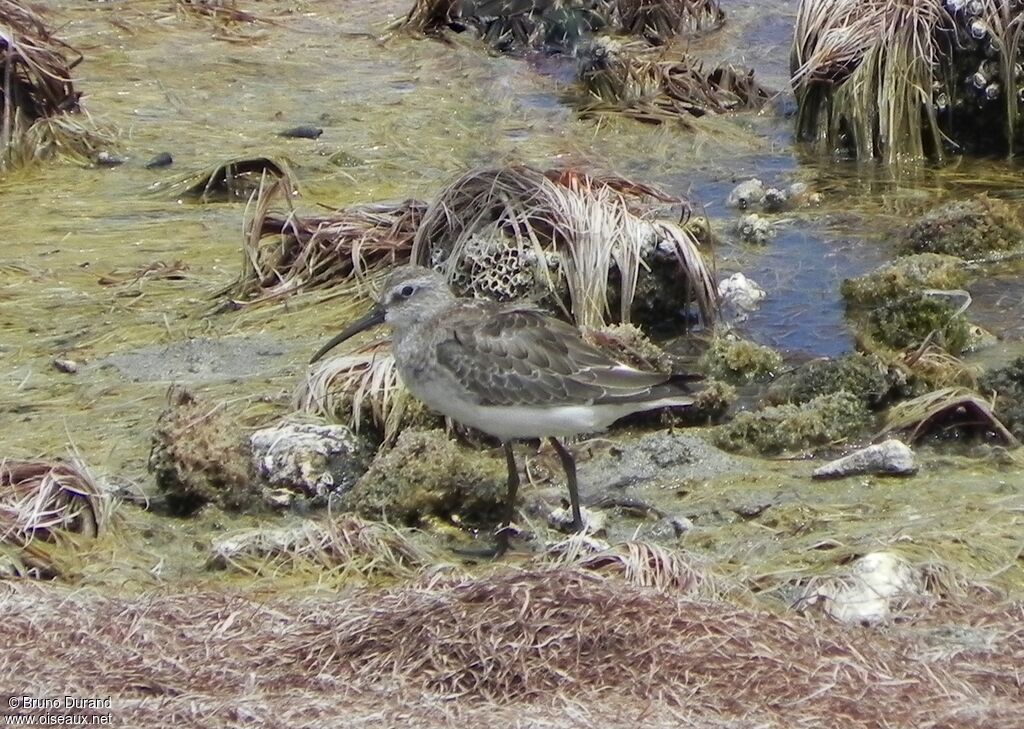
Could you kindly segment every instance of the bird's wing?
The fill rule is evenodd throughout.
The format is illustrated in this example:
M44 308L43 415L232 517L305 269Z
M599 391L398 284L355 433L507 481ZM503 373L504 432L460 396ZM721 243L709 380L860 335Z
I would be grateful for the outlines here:
M571 326L534 310L520 309L492 310L487 316L456 317L447 324L447 335L436 345L437 362L474 394L481 405L524 405L589 404L597 402L626 402L645 399L653 387L668 380L669 376L663 373L647 372L623 365L581 339L577 330Z

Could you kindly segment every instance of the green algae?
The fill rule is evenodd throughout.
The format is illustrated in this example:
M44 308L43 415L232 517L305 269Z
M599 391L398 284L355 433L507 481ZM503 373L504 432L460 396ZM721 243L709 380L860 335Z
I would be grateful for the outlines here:
M714 443L728 451L750 454L773 455L803 452L844 442L864 432L871 423L871 417L862 399L845 391L819 396L801 405L783 405L771 406L758 411L741 412L730 422L718 427L714 432Z
M822 395L835 394L842 391L854 394L863 400L867 407L875 409L883 406L896 396L903 393L906 387L906 375L898 368L892 366L876 355L870 354L852 353L838 358L812 360L780 376L768 390L767 399L774 404L802 404Z
M974 258L996 251L1003 251L1024 245L1024 231L1017 211L1004 202L986 195L979 195L971 199L946 203L931 210L904 232L900 245L901 250L907 253L935 253L956 256L967 259Z
M917 291L883 303L871 310L867 317L866 332L872 343L893 349L900 349L920 346L934 333L939 344L952 354L960 354L969 345L971 333L970 323L964 315L945 302Z
M848 303L863 306L872 306L889 301L922 289L960 289L973 278L966 268L964 260L955 256L936 253L920 253L900 257L868 274L844 280L839 290Z
M781 371L783 364L782 356L772 348L730 335L718 335L713 338L697 365L711 376L731 384L745 384L770 381Z

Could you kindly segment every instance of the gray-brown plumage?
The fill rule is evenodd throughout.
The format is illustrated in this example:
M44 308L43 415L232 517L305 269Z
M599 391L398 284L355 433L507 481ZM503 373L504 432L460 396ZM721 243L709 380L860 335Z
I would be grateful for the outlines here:
M393 352L398 372L410 392L436 411L502 440L509 468L509 491L505 527L512 521L518 478L510 442L516 438L550 438L565 468L576 530L582 527L574 461L556 437L598 431L627 414L661 407L691 404L684 377L642 370L620 363L583 340L575 328L532 308L456 299L439 273L411 264L397 268L389 277L378 305L369 315L331 340L313 356L313 362L342 341L367 328L386 320L393 328ZM507 530L499 532L499 553L507 547Z

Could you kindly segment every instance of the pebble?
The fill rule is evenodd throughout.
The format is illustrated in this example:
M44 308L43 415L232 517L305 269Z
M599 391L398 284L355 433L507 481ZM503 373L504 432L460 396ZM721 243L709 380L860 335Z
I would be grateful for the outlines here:
M171 154L167 152L160 152L153 157L144 165L146 169L155 169L169 166L173 164L173 158Z
M79 365L75 360L60 358L56 358L51 361L54 368L61 372L69 374L76 374L79 370Z
M762 300L766 297L766 293L758 284L741 273L737 272L719 282L718 291L723 309L729 308L738 312L751 312L758 308Z
M756 205L760 205L765 195L765 188L764 183L759 179L753 178L738 184L729 195L726 202L728 206L744 210Z
M812 477L816 479L831 479L863 474L871 474L901 476L913 475L918 469L913 451L905 444L894 438L881 443L870 446L823 465L813 471Z
M739 236L744 242L760 245L766 245L771 239L775 237L775 232L771 225L770 221L754 213L750 213L742 218L736 225L736 229Z
M102 151L97 154L95 161L96 164L101 167L116 167L125 163L126 159L107 151Z
M278 133L278 136L289 138L318 139L323 133L323 129L312 125L302 125L286 129Z
M849 575L831 580L815 589L805 597L810 604L821 602L826 613L840 622L874 625L891 616L894 602L922 594L921 581L914 567L900 555L883 551L866 554L852 563Z

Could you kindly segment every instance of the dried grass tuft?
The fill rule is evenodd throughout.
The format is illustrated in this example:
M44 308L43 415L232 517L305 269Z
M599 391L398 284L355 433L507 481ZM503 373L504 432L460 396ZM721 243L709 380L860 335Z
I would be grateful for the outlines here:
M527 278L534 281L580 326L597 327L607 323L612 298L611 273L617 274L618 321L629 322L639 279L654 266L671 267L675 289L685 291L684 300L694 302L704 323L715 320L718 300L714 276L691 232L675 222L654 217L657 203L684 203L652 187L616 176L596 177L577 170L542 171L521 165L471 170L444 189L427 209L415 237L412 260L442 270L457 291L476 282L470 280L460 287L455 279L472 269L470 258L479 237L498 242L529 267ZM563 285L569 306L563 303Z
M385 523L366 521L354 515L344 514L324 521L307 520L295 526L274 528L264 527L237 531L216 539L212 545L208 566L229 569L251 575L274 576L287 572L308 571L317 573L317 579L335 578L339 580L407 577L426 566L437 562L439 556L412 540L409 533Z
M773 95L755 80L753 70L742 70L726 64L707 71L702 62L687 54L670 58L663 54L654 55L633 44L624 46L617 41L602 39L594 44L581 59L579 76L587 97L580 105L582 116L587 117L608 113L620 113L639 121L656 124L675 120L689 126L688 118L760 108Z
M189 199L202 203L247 200L256 195L262 199L263 195L282 195L287 198L296 195L297 182L289 163L283 159L259 157L238 157L214 164L202 170L185 174L167 182L158 182L151 187L152 191Z
M71 70L83 60L79 52L54 36L39 14L24 3L13 0L0 0L0 73L3 79L0 100L2 119L0 126L0 170L24 165L36 160L58 157L82 163L89 163L98 151L113 142L112 134L93 123L80 107L81 92L76 91L71 78Z
M349 353L324 360L316 369L309 374L296 395L295 404L299 411L348 420L349 425L357 432L363 427L366 416L370 416L371 425L381 432L385 442L392 443L406 423L410 401L407 391L398 374L390 348L390 339L378 339Z
M301 216L291 208L292 191L288 184L280 180L264 187L251 205L246 224L243 248L243 268L238 279L229 289L232 306L248 306L277 300L298 292L331 286L365 276L369 270L405 262L408 258L414 235L426 208L425 204L412 199L399 203L381 203L356 206L320 216ZM284 201L289 207L287 214L272 212L275 202Z
M0 460L0 575L11 568L3 564L5 554L12 561L15 575L50 576L56 571L47 545L64 544L73 534L95 539L107 529L114 507L112 499L95 480L86 467L78 461L56 462L8 460Z

